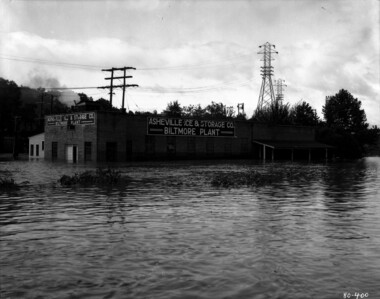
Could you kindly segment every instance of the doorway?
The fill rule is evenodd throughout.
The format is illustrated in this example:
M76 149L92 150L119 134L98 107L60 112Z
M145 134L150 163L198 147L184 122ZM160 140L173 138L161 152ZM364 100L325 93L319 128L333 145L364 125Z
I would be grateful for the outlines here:
M77 163L78 153L78 149L77 145L66 145L66 161L69 162L73 163Z

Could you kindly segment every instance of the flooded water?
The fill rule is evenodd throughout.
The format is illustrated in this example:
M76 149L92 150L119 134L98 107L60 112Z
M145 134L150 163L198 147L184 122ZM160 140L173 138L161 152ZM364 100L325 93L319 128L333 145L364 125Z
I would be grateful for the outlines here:
M212 161L152 163L135 163L113 166L130 178L127 183L113 187L63 187L56 181L63 175L96 168L100 165L72 165L34 161L0 162L0 176L10 176L23 185L18 191L0 192L0 220L1 224L0 245L0 298L261 298L330 298L380 298L380 158L367 158L355 162L331 164L268 163L264 165L249 161ZM213 187L210 182L213 175L219 172L240 172L248 169L268 174L274 170L294 174L283 179L255 187L223 188Z

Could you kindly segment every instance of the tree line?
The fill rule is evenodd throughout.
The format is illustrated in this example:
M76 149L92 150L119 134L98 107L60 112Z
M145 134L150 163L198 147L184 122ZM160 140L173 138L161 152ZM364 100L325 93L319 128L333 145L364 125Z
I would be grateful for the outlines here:
M285 125L312 126L316 128L316 139L320 142L335 146L336 155L341 158L358 158L371 153L379 154L379 147L380 129L376 126L369 127L364 109L361 108L362 103L349 92L343 88L339 92L334 95L327 97L325 105L322 108L323 119L320 119L315 109L311 105L305 101L300 102L292 106L288 103L284 104L278 100L269 106L255 111L249 120L274 125ZM226 118L232 118L244 120L248 120L246 114L240 114L236 115L234 110L225 106L221 103L212 103L203 108L199 104L181 107L177 100L169 103L162 114L167 116L176 117Z

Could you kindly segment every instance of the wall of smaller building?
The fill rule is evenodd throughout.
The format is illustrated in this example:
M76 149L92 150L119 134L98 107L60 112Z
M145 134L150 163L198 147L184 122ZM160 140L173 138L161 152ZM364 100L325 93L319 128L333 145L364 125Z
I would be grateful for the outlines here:
M45 134L41 133L43 134L40 134L29 137L29 157L32 158L44 158L45 154Z

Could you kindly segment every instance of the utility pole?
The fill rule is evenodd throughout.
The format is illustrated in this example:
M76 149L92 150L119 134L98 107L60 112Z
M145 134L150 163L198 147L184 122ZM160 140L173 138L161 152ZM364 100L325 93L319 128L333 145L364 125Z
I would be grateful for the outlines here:
M53 112L53 101L54 97L51 93L50 98L50 114L54 113Z
M124 67L120 68L102 69L102 71L111 72L111 76L104 79L106 80L110 80L110 85L108 86L102 86L97 88L102 89L110 89L110 104L112 108L113 89L116 88L123 88L122 104L122 108L124 111L125 97L125 88L132 87L138 87L138 85L134 84L126 84L126 79L129 78L134 78L131 76L127 76L126 74L126 70L136 70L136 68L132 67ZM121 85L113 85L114 79L123 79L123 84ZM114 71L123 71L123 76L114 76Z
M257 54L263 54L263 59L260 61L264 61L264 65L261 67L262 83L258 103L257 107L257 111L261 110L267 107L272 105L275 101L275 97L272 80L273 71L273 67L271 65L271 61L275 59L272 58L272 54L278 54L278 52L274 50L276 47L268 42L258 47L264 49Z
M44 131L44 118L45 114L44 112L45 104L44 106L45 91L42 91L40 95L40 100L39 105L40 103L40 109L38 125L38 130Z
M18 135L17 133L18 129L18 119L22 118L19 116L14 116L14 134L13 151L13 158L16 159L18 158L18 143L17 145Z

